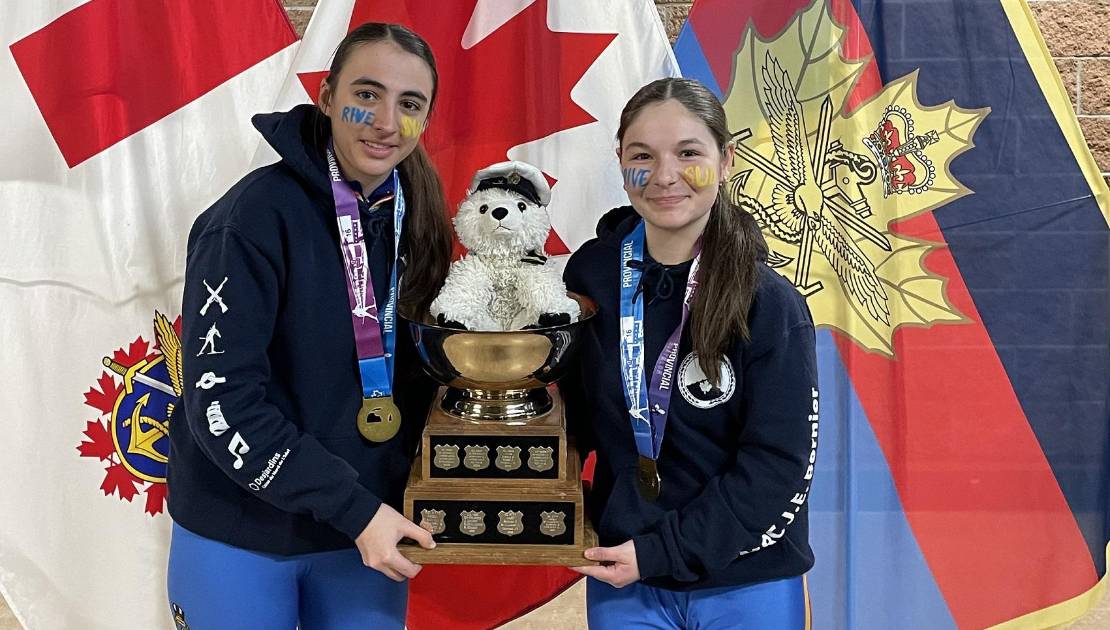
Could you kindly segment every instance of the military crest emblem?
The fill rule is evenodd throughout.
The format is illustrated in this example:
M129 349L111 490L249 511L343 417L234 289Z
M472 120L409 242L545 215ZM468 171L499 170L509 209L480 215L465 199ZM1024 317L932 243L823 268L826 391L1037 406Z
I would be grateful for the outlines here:
M456 445L434 445L435 455L433 461L433 465L444 470L451 470L459 466L460 462L459 453L459 447Z
M840 52L845 29L837 23L825 0L815 0L780 33L766 41L750 28L736 53L734 82L724 107L735 132L733 172L726 189L733 202L756 218L771 248L768 263L805 294L817 325L843 332L868 351L894 356L893 334L901 327L966 321L945 295L946 279L924 266L925 257L944 244L904 230L898 222L929 212L970 193L949 171L950 162L973 147L973 135L990 110L968 110L950 102L932 106L918 101L916 72L888 82L861 104L849 99L869 60L846 59Z
M520 456L521 450L520 446L498 446L496 449L497 455L495 461L495 466L500 469L506 472L511 472L519 468L522 464Z
M142 491L146 496L145 511L152 516L164 511L166 488L166 466L168 461L170 420L177 400L183 390L180 321L171 323L166 316L155 311L153 333L157 344L154 348L141 336L125 348L119 348L101 361L106 369L85 396L85 404L99 412L101 417L86 422L85 439L77 446L80 456L98 459L105 464L105 477L101 487L105 495L114 495L129 502Z
M523 512L519 511L498 511L499 521L497 527L497 531L507 536L514 536L522 533L524 529L523 520Z
M446 529L445 522L446 512L443 510L427 509L420 510L421 518L419 526L434 535L442 534Z
M460 514L460 523L459 528L461 532L469 536L478 536L485 532L486 528L484 519L485 515L484 511L462 511Z
M543 511L540 515L541 519L540 528L541 533L551 537L556 537L566 533L565 513L561 511Z

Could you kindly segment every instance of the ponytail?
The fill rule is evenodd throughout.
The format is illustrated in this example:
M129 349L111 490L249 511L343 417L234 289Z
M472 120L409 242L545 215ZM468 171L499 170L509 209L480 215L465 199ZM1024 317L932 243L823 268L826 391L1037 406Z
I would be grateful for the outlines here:
M422 146L418 144L411 154L400 163L398 168L409 211L406 220L407 232L405 242L408 258L404 276L403 289L399 297L399 305L405 312L420 315L426 312L445 280L450 262L452 247L452 233L447 217L446 203L441 180Z
M758 281L758 264L766 260L768 251L766 242L753 216L732 203L722 185L710 211L709 220L703 233L702 252L699 268L698 286L691 309L691 339L701 367L710 383L719 383L721 357L737 336L744 341L750 341L750 330L747 319Z

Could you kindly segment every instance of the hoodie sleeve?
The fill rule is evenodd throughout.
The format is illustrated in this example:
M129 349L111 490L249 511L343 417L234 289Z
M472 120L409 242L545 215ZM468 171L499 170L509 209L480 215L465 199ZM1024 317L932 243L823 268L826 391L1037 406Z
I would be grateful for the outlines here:
M583 464L589 452L594 450L596 441L592 429L590 409L587 400L580 355L573 360L567 373L558 383L559 390L563 398L568 434L574 439ZM563 276L567 291L590 297L580 270L580 257L572 255L567 263ZM593 334L590 323L579 334L587 335Z
M281 290L282 260L267 256L232 225L207 229L194 241L188 256L183 303L184 421L203 453L237 484L284 511L309 515L355 539L380 507L382 501L358 482L358 474L347 462L329 452L313 436L303 433L270 401L267 386L272 374L267 351L273 337Z
M746 361L743 369L742 410L746 420L731 469L709 480L701 494L682 508L666 512L654 530L633 538L641 578L669 576L682 581L694 581L732 563L737 558L772 546L782 539L804 505L810 489L817 442L818 402L815 338L812 322L802 322L784 331L778 342Z

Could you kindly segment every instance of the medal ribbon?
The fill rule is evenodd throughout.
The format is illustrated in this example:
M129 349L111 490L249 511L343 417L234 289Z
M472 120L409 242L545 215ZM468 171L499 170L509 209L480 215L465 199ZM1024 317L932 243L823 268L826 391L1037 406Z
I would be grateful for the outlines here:
M642 270L628 267L629 260L644 260L645 224L641 221L631 233L622 240L620 257L621 291L620 309L622 382L638 453L642 457L656 461L660 452L667 419L681 335L689 316L690 307L697 284L696 277L700 260L700 240L695 246L695 256L691 265L684 294L681 319L661 351L652 372L649 389L644 382L644 305L642 300L638 300L636 294L642 275Z
M392 270L387 303L379 315L359 213L357 195L342 177L330 141L326 153L338 225L353 327L363 394L363 398L391 397L396 341L395 309L398 285L398 257L403 219L405 214L405 202L397 169L392 172L394 192L394 246Z

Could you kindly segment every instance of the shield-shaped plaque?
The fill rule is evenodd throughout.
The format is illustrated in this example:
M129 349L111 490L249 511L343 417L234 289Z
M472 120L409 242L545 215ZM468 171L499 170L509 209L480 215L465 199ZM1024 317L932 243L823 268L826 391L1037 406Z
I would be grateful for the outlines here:
M565 513L561 511L544 511L540 513L541 518L540 531L544 534L553 537L560 536L566 532L565 517Z
M497 531L508 536L513 536L519 534L523 531L524 527L522 520L524 514L519 511L500 511L498 514L499 518L499 522L497 526Z
M521 461L520 457L521 449L519 446L496 446L497 455L495 462L495 466L503 471L510 472L518 469L521 465Z
M460 531L469 536L476 536L482 534L486 530L484 519L485 515L484 511L462 511L460 515Z
M445 518L446 512L442 510L434 510L424 509L420 511L421 517L420 526L434 535L443 533L445 530Z
M456 445L435 445L434 449L436 453L433 462L435 466L444 470L450 470L456 468L460 464L459 453L459 447Z
M490 463L488 455L489 446L466 446L464 449L466 453L463 460L463 465L468 468L475 471L479 471L488 467Z
M529 447L529 452L528 467L538 472L543 472L551 469L554 464L552 454L554 449L551 447Z

